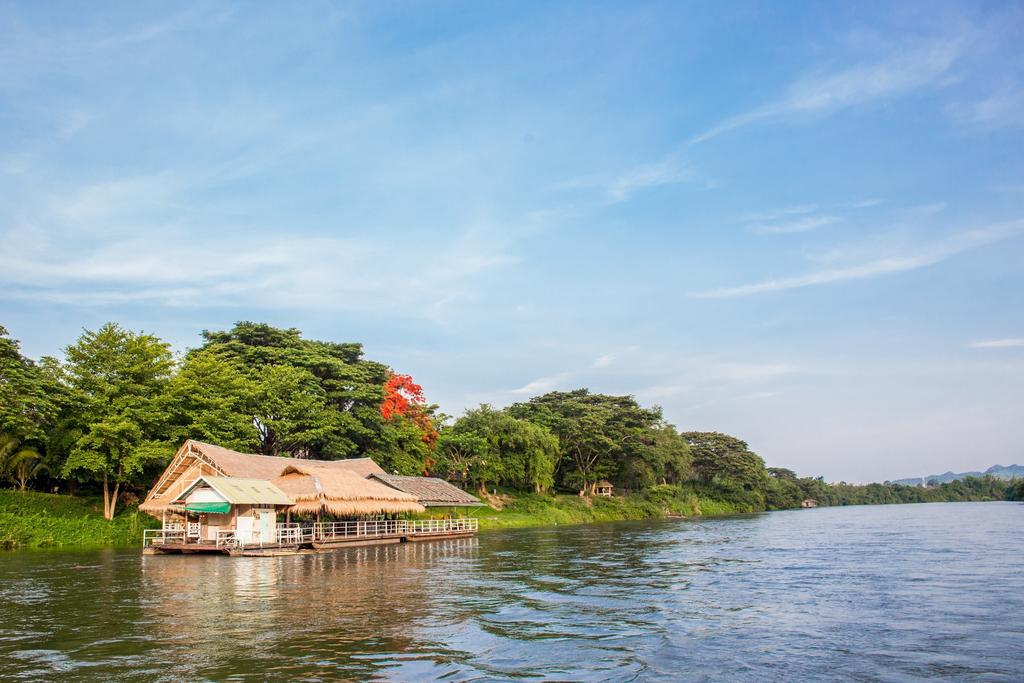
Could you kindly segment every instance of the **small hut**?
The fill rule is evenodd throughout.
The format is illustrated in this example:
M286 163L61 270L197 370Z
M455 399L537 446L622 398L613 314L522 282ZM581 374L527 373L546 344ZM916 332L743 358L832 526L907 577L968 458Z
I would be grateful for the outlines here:
M801 506L803 508L815 508L818 506L818 502L814 499L806 499L802 501Z
M613 493L613 486L608 480L603 480L596 483L594 489L595 496L612 497Z

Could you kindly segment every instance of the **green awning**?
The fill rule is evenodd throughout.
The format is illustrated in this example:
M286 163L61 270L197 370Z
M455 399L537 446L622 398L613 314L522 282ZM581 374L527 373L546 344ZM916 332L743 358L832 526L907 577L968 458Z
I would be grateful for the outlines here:
M225 514L230 512L231 506L228 502L194 502L186 505L185 508L188 511L204 513L212 513Z

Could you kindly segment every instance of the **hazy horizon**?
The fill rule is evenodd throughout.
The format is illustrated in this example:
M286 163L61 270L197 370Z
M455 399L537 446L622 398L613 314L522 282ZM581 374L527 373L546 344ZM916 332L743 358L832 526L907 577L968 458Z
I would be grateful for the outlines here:
M28 356L55 355L81 333L109 320L158 335L180 351L200 344L199 332L249 320L300 328L308 339L362 342L367 356L413 375L446 414L485 402L501 406L552 390L584 387L662 406L667 419L682 430L723 431L742 438L770 464L832 481L871 482L1023 463L1019 441L1024 379L1024 8L1008 4L803 5L547 4L397 6L341 4L80 7L15 3L0 7L0 318Z

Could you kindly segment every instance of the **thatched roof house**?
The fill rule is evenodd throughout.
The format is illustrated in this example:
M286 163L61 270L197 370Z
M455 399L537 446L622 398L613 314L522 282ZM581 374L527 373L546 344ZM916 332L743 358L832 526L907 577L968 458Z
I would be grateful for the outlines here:
M184 512L186 497L200 478L204 478L210 488L229 486L231 480L258 480L270 483L286 497L273 503L254 500L245 502L254 505L268 505L299 513L315 514L321 511L341 516L362 516L425 511L416 496L369 477L386 474L372 459L364 458L330 461L296 459L240 453L229 449L189 439L184 443L140 506L140 510L157 517L167 512Z

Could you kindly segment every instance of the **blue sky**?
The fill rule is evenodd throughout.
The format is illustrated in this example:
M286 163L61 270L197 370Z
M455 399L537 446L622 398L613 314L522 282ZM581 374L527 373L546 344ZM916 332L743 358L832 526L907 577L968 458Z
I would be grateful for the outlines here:
M308 337L365 343L367 355L414 375L447 413L483 402L504 405L544 391L582 386L662 405L669 420L683 429L722 430L744 437L768 462L835 480L866 481L1024 461L1019 434L1024 398L1024 9L1019 3L365 3L0 4L0 320L33 356L56 353L82 330L110 320L158 334L182 351L199 343L198 332L249 319L302 328Z

